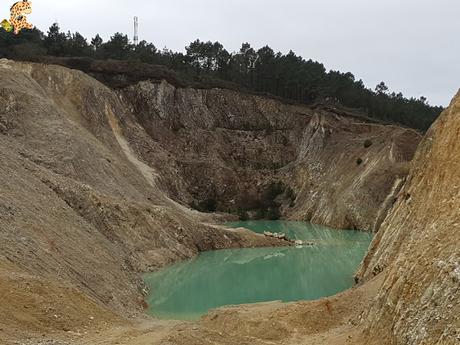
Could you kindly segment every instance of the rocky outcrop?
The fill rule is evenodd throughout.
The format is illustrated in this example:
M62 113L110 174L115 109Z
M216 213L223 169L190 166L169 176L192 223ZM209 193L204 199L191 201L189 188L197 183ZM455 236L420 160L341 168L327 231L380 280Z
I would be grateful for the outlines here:
M271 99L220 89L203 89L177 88L165 82L159 83L144 81L124 89L122 93L127 102L132 105L132 116L129 121L140 124L142 128L134 127L126 129L125 134L134 145L138 154L159 172L159 184L176 200L189 205L197 205L210 200L221 211L239 213L280 204L283 217L300 220L306 220L339 228L353 228L373 230L394 200L394 196L407 173L408 164L421 137L416 131L387 125L365 122L358 118L340 116L330 111L286 104Z
M338 228L375 230L391 205L408 171L408 164L420 139L420 135L414 131L396 127L367 123L353 119L317 114L312 119L304 131L299 153L292 169L295 189L298 193L296 204L288 213L293 219L306 219L316 223L325 224Z
M374 304L367 315L369 337L381 339L384 344L458 344L460 340L460 176L460 95L456 96L449 107L434 124L421 143L414 160L409 177L396 202L380 228L357 276L363 281L380 274L386 277Z
M342 108L322 106L309 107L286 103L272 98L263 97L236 90L236 86L214 80L186 81L165 67L122 61L99 61L83 58L61 58L47 57L38 59L47 64L58 64L83 71L118 92L123 101L124 112L117 114L121 122L120 130L137 156L157 171L157 185L176 201L202 211L220 210L246 217L279 217L311 221L339 228L355 228L373 231L384 218L407 173L407 165L421 137L417 132L371 121Z
M137 157L122 134L123 118L129 109L114 92L84 73L59 67L0 60L0 268L7 267L12 270L6 277L27 276L32 281L45 279L63 285L62 290L73 288L81 292L78 298L87 299L89 304L97 303L128 315L140 311L143 305L142 283L140 273L191 257L202 251L214 249L268 245L285 245L278 240L266 238L247 231L236 231L209 224L214 218L188 209L172 200L156 186L156 172ZM8 322L20 323L17 314L5 311L23 308L18 297L18 305L1 303L0 315L9 315ZM14 290L16 279L0 279L1 291ZM37 298L46 300L49 292L44 288ZM62 304L72 304L63 293Z
M0 304L0 330L7 329L15 337L27 337L23 331L66 330L77 325L82 332L95 318L100 325L124 323L118 315L133 316L145 307L140 274L195 255L202 250L287 244L281 241L242 230L230 230L214 224L227 216L205 214L189 209L188 205L214 201L217 208L226 211L249 210L277 205L285 217L307 220L343 228L373 229L392 204L406 175L408 163L420 138L419 134L411 130L363 121L359 118L339 116L332 110L285 104L280 101L223 89L203 89L179 88L164 81L123 83L116 92L82 72L56 66L0 60L0 291L10 302ZM379 262L387 264L383 255Z

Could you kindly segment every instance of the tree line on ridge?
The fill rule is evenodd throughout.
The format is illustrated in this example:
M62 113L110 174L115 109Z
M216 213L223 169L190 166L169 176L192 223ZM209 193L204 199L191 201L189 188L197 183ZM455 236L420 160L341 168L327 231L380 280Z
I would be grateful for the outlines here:
M323 64L311 60L307 60L291 51L285 54L275 51L268 46L255 50L249 43L243 43L240 50L236 52L228 52L220 42L205 42L198 40L192 42L185 48L185 52L174 52L168 49L159 50L151 43L142 40L138 45L133 45L125 34L115 33L106 43L98 34L89 41L79 33L61 32L57 23L51 26L46 34L36 29L23 31L17 35L0 30L0 56L12 59L25 59L41 56L74 57L89 57L103 60L108 59L125 60L166 66L187 79L213 78L231 82L246 90L274 95L286 99L307 104L325 103L336 104L355 109L368 116L377 120L399 124L421 130L427 130L444 108L437 106L431 106L425 97L415 98L406 98L400 93L390 92L385 83L381 82L373 89L368 88L350 72L327 71Z

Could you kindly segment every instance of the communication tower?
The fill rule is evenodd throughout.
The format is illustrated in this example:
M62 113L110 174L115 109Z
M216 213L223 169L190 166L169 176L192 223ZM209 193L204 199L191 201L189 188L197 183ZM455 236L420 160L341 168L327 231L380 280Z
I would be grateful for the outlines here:
M139 42L138 30L139 24L138 18L136 15L134 18L134 44L137 46Z

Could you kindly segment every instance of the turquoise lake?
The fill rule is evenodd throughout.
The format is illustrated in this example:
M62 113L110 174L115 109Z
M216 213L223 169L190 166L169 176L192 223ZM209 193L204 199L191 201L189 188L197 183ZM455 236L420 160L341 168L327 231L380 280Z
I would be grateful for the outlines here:
M352 287L354 273L365 254L372 239L371 233L347 230L341 231L302 222L280 221L247 221L226 224L232 227L244 227L259 233L265 231L285 233L292 239L308 240L316 243L314 246L223 250L203 253L191 260L182 262L154 273L146 274L144 278L151 291L148 300L150 314L161 319L195 320L211 309L222 306L280 300L285 302L301 300L312 300L333 295Z

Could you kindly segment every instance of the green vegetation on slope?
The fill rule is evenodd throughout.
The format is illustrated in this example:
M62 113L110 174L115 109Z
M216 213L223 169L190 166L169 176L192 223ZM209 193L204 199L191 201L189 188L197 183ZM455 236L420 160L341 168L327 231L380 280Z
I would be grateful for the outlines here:
M302 58L291 51L286 54L276 53L268 46L255 50L248 43L244 43L238 52L230 53L218 42L203 42L196 40L186 47L186 54L165 49L160 52L153 44L143 41L136 46L131 43L126 35L115 33L107 43L97 34L90 43L79 33L61 33L58 24L53 24L46 35L37 30L25 30L17 36L2 30L0 34L0 56L15 59L29 59L45 55L63 57L89 57L97 59L113 59L135 61L151 64L163 65L179 73L183 78L200 81L204 78L213 78L233 82L243 89L264 93L307 104L321 103L338 104L358 109L369 116L378 120L396 123L425 131L434 121L444 108L429 105L425 97L407 99L400 93L390 92L383 81L373 90L366 88L362 80L355 80L354 74L335 71L327 72L323 64Z
M192 202L190 205L192 208L205 213L210 213L218 211L228 213L237 214L242 221L253 219L261 220L259 219L278 220L282 214L280 209L283 203L291 207L295 206L296 195L293 189L280 181L276 181L264 186L263 189L259 195L248 193L244 195L242 199L238 203L238 208L234 208L222 207L216 199L218 197L208 198L199 202Z

